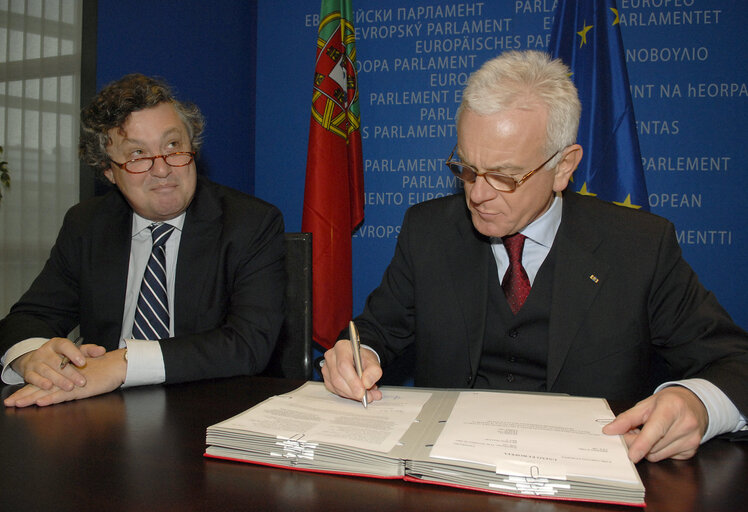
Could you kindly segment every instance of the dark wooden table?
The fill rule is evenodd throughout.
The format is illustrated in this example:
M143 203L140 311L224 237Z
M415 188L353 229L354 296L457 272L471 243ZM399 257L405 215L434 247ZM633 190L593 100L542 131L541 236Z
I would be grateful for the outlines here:
M537 512L608 510L638 510L630 507L517 498L404 482L306 473L203 458L206 427L241 412L265 398L297 387L302 382L255 377L215 380L180 385L137 388L80 401L43 408L3 409L0 424L2 467L0 474L0 510L98 511L235 510L401 511L481 510ZM748 444L715 439L703 446L695 458L688 461L643 462L637 466L646 487L647 511L742 511L748 501ZM12 390L4 387L3 396Z

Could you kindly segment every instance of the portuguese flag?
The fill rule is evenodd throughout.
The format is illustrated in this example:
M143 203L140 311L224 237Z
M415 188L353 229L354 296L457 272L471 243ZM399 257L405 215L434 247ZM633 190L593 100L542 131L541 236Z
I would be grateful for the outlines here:
M356 55L352 0L322 0L317 45L303 211L302 231L313 233L313 322L314 340L327 349L334 344L340 331L346 326L352 315L352 232L364 219L363 173L357 81L355 67Z

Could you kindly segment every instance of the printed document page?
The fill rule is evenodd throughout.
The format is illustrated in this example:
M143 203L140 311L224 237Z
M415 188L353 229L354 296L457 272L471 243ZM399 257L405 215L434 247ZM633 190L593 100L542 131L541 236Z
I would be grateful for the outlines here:
M370 403L365 409L360 402L342 398L329 392L322 383L309 382L291 393L273 397L248 411L219 424L222 429L236 428L300 442L315 443L323 442L385 453L389 452L412 424L432 394L427 392L404 389L384 389L382 400Z
M551 395L480 392L461 392L443 430L429 455L434 458L463 461L495 467L497 473L533 478L567 479L578 477L637 483L638 476L633 465L628 459L625 444L620 436L608 436L602 433L602 427L615 417L603 399Z

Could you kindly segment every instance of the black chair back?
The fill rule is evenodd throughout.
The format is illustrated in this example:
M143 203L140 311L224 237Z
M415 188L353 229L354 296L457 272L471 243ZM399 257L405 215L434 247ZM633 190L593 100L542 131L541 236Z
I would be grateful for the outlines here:
M312 233L285 233L286 249L286 266L288 278L286 290L286 315L275 350L263 375L295 379L310 380L312 376Z

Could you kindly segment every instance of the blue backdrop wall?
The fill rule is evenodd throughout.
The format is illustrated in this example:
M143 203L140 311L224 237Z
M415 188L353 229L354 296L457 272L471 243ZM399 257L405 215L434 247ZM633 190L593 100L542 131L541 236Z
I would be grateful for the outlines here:
M129 73L137 72L161 77L173 86L179 98L196 103L207 119L204 146L198 164L201 172L216 181L250 193L254 193L254 164L256 17L256 2L231 0L191 1L169 0L98 0L97 70L97 90L109 82Z
M695 268L706 286L714 291L739 324L748 328L748 292L745 285L748 268L748 210L743 196L748 182L745 120L748 70L744 58L748 45L742 34L748 20L748 6L742 2L721 0L618 0L618 5L649 193L650 210L674 221L686 258ZM452 1L356 0L355 9L366 194L365 222L354 238L354 310L359 311L368 292L377 285L392 254L403 213L411 203L453 191L456 184L442 164L456 140L453 119L462 88L470 72L495 55L506 49L546 49L556 6L554 1ZM299 229L318 8L316 1L288 0L281 6L272 0L258 1L257 163L256 192L282 207L289 229ZM273 38L273 26L262 21L284 18L284 38Z
M122 2L99 0L98 75L99 86L132 70L161 75L177 87L180 97L198 102L209 120L201 168L215 180L255 194L282 208L288 231L300 230L319 0L302 0ZM748 182L746 128L748 67L743 60L748 48L742 29L748 24L748 5L734 0L617 0L652 212L673 220L687 260L740 325L748 329L748 233L748 208L743 200ZM453 192L457 184L442 164L456 140L453 119L462 88L470 72L505 49L546 49L555 9L554 0L527 1L355 0L366 195L366 221L354 237L354 312L360 311L366 294L377 285L392 254L403 213L409 205L430 197Z

